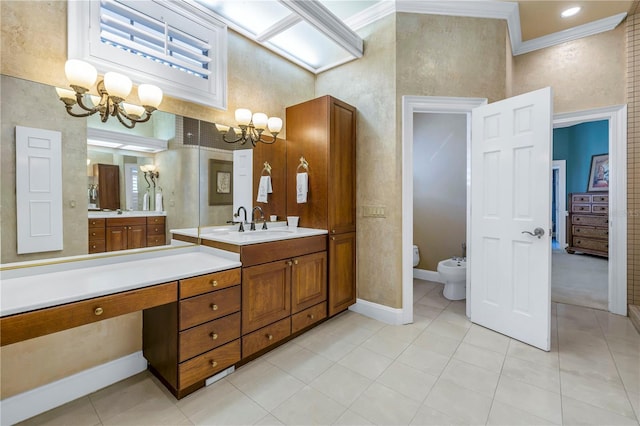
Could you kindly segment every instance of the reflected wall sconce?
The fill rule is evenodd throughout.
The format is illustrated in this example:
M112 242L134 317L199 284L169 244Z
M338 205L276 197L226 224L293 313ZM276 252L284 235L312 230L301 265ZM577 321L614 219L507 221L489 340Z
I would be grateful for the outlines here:
M159 177L159 171L158 171L156 166L152 164L148 164L150 165L144 165L140 166L140 170L144 173L144 178L148 185L148 189L150 186L150 182L149 184L148 176L151 180L155 189L156 185L156 181Z
M114 72L105 73L104 78L97 83L97 89L99 96L89 94L88 98L93 106L88 106L85 95L97 80L97 70L92 64L72 58L65 63L65 73L72 89L55 88L69 115L76 117L86 117L99 112L102 122L106 122L111 117L117 117L121 124L128 128L133 128L136 123L143 123L149 120L152 114L162 101L163 94L161 89L153 85L147 84L138 85L138 96L142 106L131 104L124 102L125 98L130 94L132 87L132 82L127 76ZM73 108L77 104L82 112L73 112Z
M282 128L282 119L277 117L268 117L263 113L252 113L249 109L241 108L235 110L235 119L240 129L240 134L238 134L235 128L232 128L237 137L234 139L227 139L227 135L231 127L216 124L218 131L222 133L223 140L228 143L239 143L242 145L250 141L254 148L259 141L266 144L273 144ZM273 140L269 141L262 139L262 134L266 128L272 134Z

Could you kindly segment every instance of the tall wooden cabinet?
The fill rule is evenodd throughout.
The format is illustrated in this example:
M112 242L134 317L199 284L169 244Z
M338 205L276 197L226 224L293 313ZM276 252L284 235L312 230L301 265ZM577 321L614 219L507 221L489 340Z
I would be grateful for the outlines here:
M98 207L101 209L108 209L113 210L120 209L120 181L119 166L117 165L103 164L93 164L94 176L97 180L98 186Z
M299 226L325 229L329 230L328 285L329 315L333 315L346 309L356 301L356 233L356 108L330 96L325 96L286 108L287 153L287 215L300 216ZM306 203L297 203L296 175L300 172L308 172L309 191ZM309 169L300 168L301 158L305 158Z

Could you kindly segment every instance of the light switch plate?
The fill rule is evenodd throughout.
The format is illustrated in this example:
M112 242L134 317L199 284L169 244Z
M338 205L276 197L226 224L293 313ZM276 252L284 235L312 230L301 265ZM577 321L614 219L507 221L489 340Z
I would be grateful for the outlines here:
M384 206L364 206L363 209L363 216L366 217L373 217L382 218L386 217L386 207Z

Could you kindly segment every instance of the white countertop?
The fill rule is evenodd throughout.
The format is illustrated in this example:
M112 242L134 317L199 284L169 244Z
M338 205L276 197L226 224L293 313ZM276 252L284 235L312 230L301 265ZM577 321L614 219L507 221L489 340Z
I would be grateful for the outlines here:
M166 211L156 212L158 211L132 211L122 210L120 214L118 211L88 211L88 218L118 218L135 217L158 216L166 216Z
M225 254L218 250L200 246L192 246L178 249L159 251L154 257L147 254L143 256L132 255L95 260L72 262L56 265L56 271L44 270L38 272L38 268L31 268L34 274L29 274L29 268L20 272L20 276L11 277L11 271L0 271L0 316L5 316L135 289L168 282L183 278L215 272L242 266L239 260Z
M260 243L269 242L320 235L327 234L328 230L320 229L295 227L295 228L286 226L286 222L268 222L268 230L261 230L262 223L256 223L257 230L253 231L249 230L249 224L245 224L245 232L238 232L238 225L231 226L220 226L204 227L200 229L199 239L221 242L240 246ZM192 237L198 237L196 228L191 228L187 229L174 229L170 230L171 234L182 235Z

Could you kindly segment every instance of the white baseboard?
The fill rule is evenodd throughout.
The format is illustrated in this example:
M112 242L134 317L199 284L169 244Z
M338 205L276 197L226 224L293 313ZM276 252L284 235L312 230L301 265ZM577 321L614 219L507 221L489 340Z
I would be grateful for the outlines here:
M361 299L357 299L356 303L348 308L350 310L385 323L392 325L399 325L403 324L403 309L393 308Z
M433 271L413 268L413 277L417 279L425 280L434 282L438 282L443 283L440 278L439 272L435 271Z
M147 362L140 351L83 371L56 381L0 401L0 424L5 425L11 425L62 405L141 372L147 368Z

